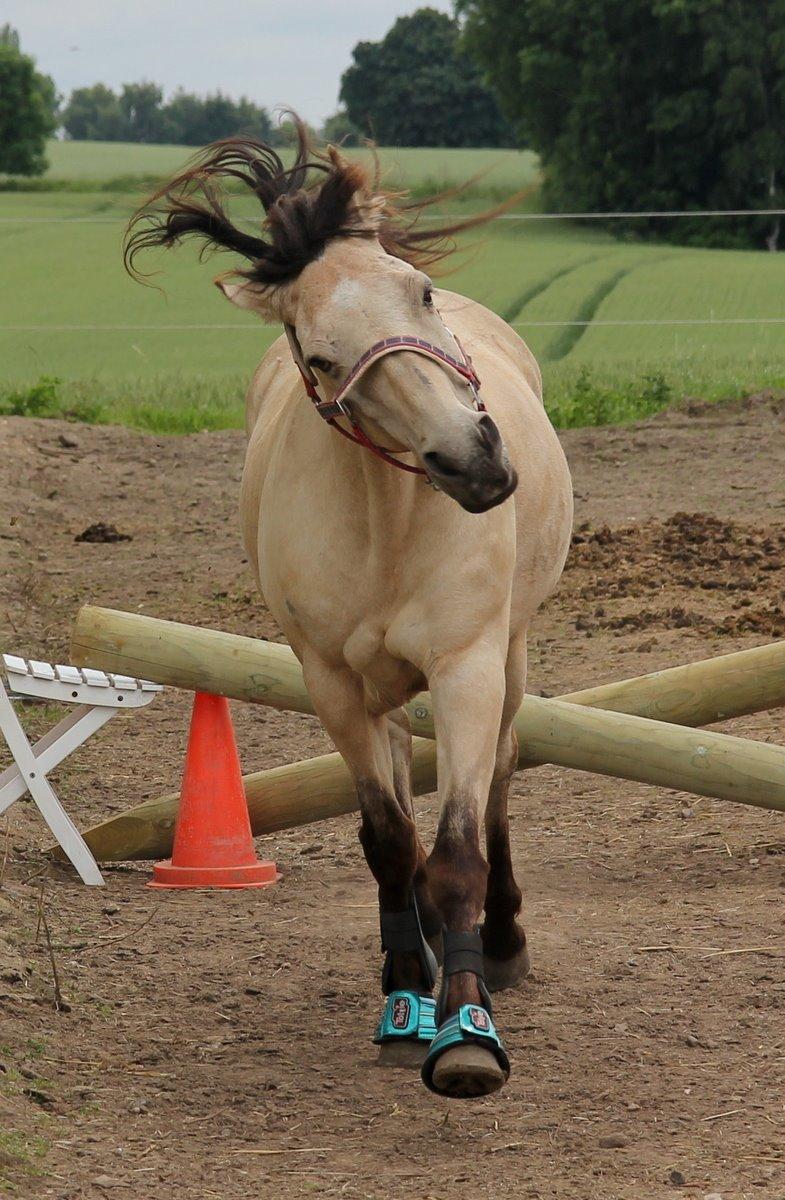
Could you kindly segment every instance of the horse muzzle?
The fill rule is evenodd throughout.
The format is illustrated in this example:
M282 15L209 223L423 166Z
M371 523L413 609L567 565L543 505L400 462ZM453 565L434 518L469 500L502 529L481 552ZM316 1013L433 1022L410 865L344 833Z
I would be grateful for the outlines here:
M516 489L518 482L517 474L510 464L497 426L485 412L478 420L473 444L465 456L455 456L436 451L428 451L422 454L422 461L432 481L466 510L472 513L483 513L504 502Z

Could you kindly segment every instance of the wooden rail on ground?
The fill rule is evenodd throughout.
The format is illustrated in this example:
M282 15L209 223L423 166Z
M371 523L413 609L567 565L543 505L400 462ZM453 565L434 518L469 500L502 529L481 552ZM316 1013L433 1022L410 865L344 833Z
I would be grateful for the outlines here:
M633 780L785 811L785 748L716 733L695 733L686 728L785 705L785 641L573 693L554 700L527 696L515 722L522 749L518 765L524 768L548 762ZM85 607L78 616L72 640L72 658L75 663L145 677L167 685L207 691L283 709L313 712L299 665L290 647L113 610ZM339 754L331 754L244 777L252 827L257 835L353 811L357 806L353 782ZM145 803L90 830L83 836L99 861L165 857L170 851L178 797L173 795ZM436 780L436 751L433 742L416 737L412 772L415 795L434 790ZM429 695L421 694L407 706L415 732L433 738L433 719Z

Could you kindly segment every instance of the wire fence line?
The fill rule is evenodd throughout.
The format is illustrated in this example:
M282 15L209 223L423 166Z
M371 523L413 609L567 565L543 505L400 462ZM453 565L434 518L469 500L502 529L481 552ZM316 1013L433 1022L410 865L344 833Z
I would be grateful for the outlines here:
M785 317L747 317L717 318L709 317L707 318L641 319L599 320L545 321L534 320L510 323L514 328L553 327L610 327L643 326L716 326L739 325L774 325L785 324Z
M651 219L706 218L778 217L785 216L785 209L774 208L770 209L702 210L669 210L598 212L560 212L504 213L490 219L493 221L616 220ZM126 217L105 217L83 216L68 217L31 215L27 216L0 216L0 223L7 224L64 223L97 224L117 224ZM423 214L421 220L460 220L463 214ZM237 218L244 223L259 224L252 218Z
M785 316L765 316L761 317L643 319L550 321L546 320L519 321L511 323L513 329L583 327L680 327L689 326L716 327L739 325L785 325ZM0 333L88 332L93 333L128 332L144 332L157 333L218 331L260 334L260 326L254 325L217 323L213 324L130 324L108 325L75 324L23 325L0 325Z
M749 209L747 210L661 210L626 212L622 211L612 212L507 213L499 215L492 220L521 220L525 221L548 220L586 220L652 218L660 219L700 217L701 218L759 216L785 216L785 209ZM437 216L429 219L445 219Z
M766 209L700 210L655 210L632 212L510 213L497 215L493 221L608 220L737 217L785 217L785 208ZM710 316L693 318L597 320L538 320L513 322L512 327L517 329L587 327L706 327L715 326L778 325L785 324L785 316L738 317L720 318ZM216 331L258 333L257 325L214 324L136 324L100 325L96 324L0 325L0 333L25 333L68 332L81 333L140 332L159 333ZM0 224L32 224L61 223L118 225L125 217L73 216L26 216L0 216ZM432 215L424 214L424 219L439 220L460 219L458 214ZM258 223L242 217L243 223Z
M32 216L0 216L0 223L5 224L73 223L88 224L111 224L115 225L127 218L118 216L114 217L55 217L30 215Z

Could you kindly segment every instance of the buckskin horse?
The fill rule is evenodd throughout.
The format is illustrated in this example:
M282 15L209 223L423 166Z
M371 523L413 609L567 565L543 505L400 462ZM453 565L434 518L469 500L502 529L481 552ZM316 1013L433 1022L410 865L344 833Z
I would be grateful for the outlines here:
M561 575L572 524L572 490L566 461L542 404L540 373L531 351L501 318L471 300L435 287L425 270L451 252L451 236L489 216L440 226L420 222L422 207L381 189L377 175L333 148L315 149L300 125L294 165L287 168L272 148L246 137L211 144L134 215L126 242L126 264L133 273L136 253L193 236L243 257L247 265L215 281L229 301L285 328L257 368L247 396L247 448L240 503L243 538L265 600L298 657L317 713L354 776L361 813L360 842L378 886L385 1004L375 1037L383 1063L420 1065L424 1084L441 1095L470 1098L496 1091L509 1076L509 1061L492 1019L490 992L517 984L529 970L510 849L506 798L518 755L512 722L526 688L527 631L533 614ZM411 738L402 705L427 686L435 717L440 812L434 846L427 857L416 830L409 776ZM264 210L253 233L230 218L223 185L246 186ZM440 992L435 1000L437 951L444 957ZM479 839L484 821L486 856Z

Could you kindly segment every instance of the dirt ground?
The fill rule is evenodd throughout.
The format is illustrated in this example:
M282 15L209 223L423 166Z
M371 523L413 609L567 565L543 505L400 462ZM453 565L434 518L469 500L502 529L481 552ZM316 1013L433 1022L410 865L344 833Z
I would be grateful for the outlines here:
M276 860L284 878L268 891L156 893L147 890L149 863L107 869L105 889L87 889L43 858L46 830L30 804L13 805L0 840L0 1193L63 1200L239 1200L246 1197L514 1197L526 1200L655 1200L664 1196L785 1199L785 941L782 930L785 828L780 815L549 767L517 776L512 799L513 837L535 974L521 990L498 995L495 1012L514 1067L506 1089L482 1102L445 1101L427 1094L416 1075L378 1069L370 1037L380 1009L376 898L351 817L259 839L259 852ZM785 405L765 395L743 406L690 405L635 427L565 433L577 498L575 546L562 585L536 624L529 687L548 695L785 638ZM11 419L0 423L0 620L3 649L51 660L66 659L70 625L79 605L88 601L266 637L280 636L256 595L239 544L235 503L244 445L239 432L160 439L123 430ZM169 690L143 713L121 715L63 766L55 778L68 807L81 826L178 786L190 696ZM307 757L330 748L316 719L233 705L241 756L248 771ZM727 731L783 743L785 718L776 712L728 723ZM132 538L109 544L74 541L100 520ZM56 715L36 707L23 715L32 733L46 729ZM436 809L432 796L421 803L423 832L432 834ZM56 1007L53 964L64 1003Z

